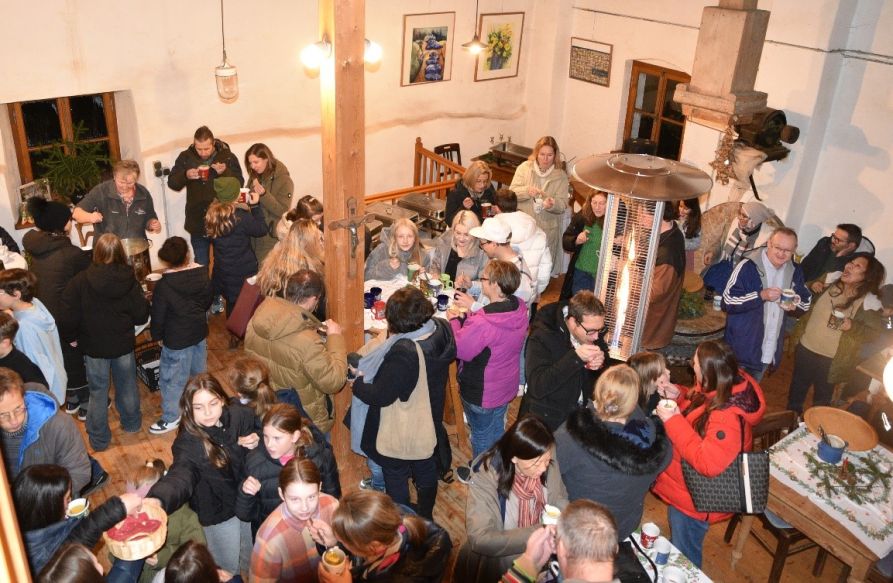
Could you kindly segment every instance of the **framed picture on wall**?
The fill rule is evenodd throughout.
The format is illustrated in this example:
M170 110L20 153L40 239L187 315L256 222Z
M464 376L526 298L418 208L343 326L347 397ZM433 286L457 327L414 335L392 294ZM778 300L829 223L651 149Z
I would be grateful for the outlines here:
M479 35L482 42L488 47L477 56L475 75L475 81L481 81L514 77L518 75L522 44L524 13L520 12L508 13L480 14Z
M450 80L451 74L455 12L416 14L404 15L403 50L401 77L401 86L416 85Z
M572 37L571 41L569 73L570 78L579 80L607 87L609 86L611 69L613 45L580 38Z

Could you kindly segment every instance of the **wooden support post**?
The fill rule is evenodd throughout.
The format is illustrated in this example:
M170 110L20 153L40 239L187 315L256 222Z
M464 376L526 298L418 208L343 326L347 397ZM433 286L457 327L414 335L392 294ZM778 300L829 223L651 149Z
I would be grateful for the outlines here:
M328 316L343 326L349 352L362 345L364 332L363 317L363 226L359 231L359 243L352 256L350 230L328 228L333 222L358 218L365 214L365 154L364 75L365 1L319 0L320 37L326 36L333 45L332 57L325 60L320 69L323 185L323 199L325 210L325 272ZM332 441L339 461L351 458L348 432L341 422L350 400L350 389L344 389L335 398L336 419ZM342 480L355 483L355 476L342 474ZM351 217L348 210L351 202L355 202L355 216Z

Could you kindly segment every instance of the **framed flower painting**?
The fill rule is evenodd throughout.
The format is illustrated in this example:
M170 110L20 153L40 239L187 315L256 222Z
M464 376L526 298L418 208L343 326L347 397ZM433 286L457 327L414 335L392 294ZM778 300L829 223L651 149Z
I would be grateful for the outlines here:
M475 81L481 81L514 77L518 75L523 33L524 12L519 12L513 13L480 14L479 35L481 40L487 47L478 55L475 73Z
M450 80L451 73L455 12L416 14L404 15L404 33L401 78L401 87Z

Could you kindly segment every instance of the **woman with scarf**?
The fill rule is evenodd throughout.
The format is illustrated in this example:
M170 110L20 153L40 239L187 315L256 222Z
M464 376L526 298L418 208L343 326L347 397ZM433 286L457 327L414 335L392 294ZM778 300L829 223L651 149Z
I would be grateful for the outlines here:
M796 347L794 351L794 368L790 385L787 409L802 413L810 386L814 388L812 405L830 405L834 384L847 382L858 361L860 347L880 329L881 305L875 296L885 276L885 268L873 255L859 252L846 264L840 278L813 299L811 309L799 320L791 337L791 345ZM872 301L867 296L872 293ZM873 302L877 305L865 306Z
M569 186L568 176L560 167L560 152L556 139L550 136L544 136L537 141L528 160L519 165L516 170L509 188L517 195L519 211L523 211L535 218L538 226L546 233L548 244L552 257L552 277L556 277L561 273L563 264L562 237L561 225L567 206Z
M422 264L422 256L417 225L408 219L400 218L395 221L391 227L382 231L380 243L369 255L366 261L364 275L366 280L391 280L398 276L407 274L407 268L410 263Z
M724 290L734 268L745 252L767 244L768 240L775 228L782 225L773 212L762 203L751 201L741 205L737 215L737 220L730 223L720 249L705 251L703 260L706 269L702 274L706 289L720 293Z
M449 365L456 358L456 344L449 326L443 319L433 319L434 308L421 291L413 287L405 287L395 292L388 300L385 311L389 335L383 344L360 360L358 368L358 376L353 385L354 396L369 406L361 436L360 449L375 463L382 467L386 491L399 504L410 505L408 481L412 476L418 494L417 511L422 516L432 520L437 491L437 482L440 473L434 452L427 458L420 460L406 460L393 458L379 452L377 445L379 433L390 431L389 427L381 426L381 410L399 399L406 403L414 391L422 390L421 384L426 384L435 432L439 439L447 439L446 432L437 429L442 423ZM430 422L420 419L418 424Z
M562 510L567 504L567 495L558 462L554 457L555 439L552 433L541 419L533 415L519 418L493 446L475 461L466 506L466 522L467 540L459 552L454 575L455 581L497 581L524 550L529 535L541 525L541 515L547 503Z
M671 533L671 542L700 569L702 561L703 542L710 524L726 520L732 516L727 513L702 513L697 511L683 476L682 463L686 462L702 475L714 477L722 473L737 457L741 451L750 451L752 447L752 429L763 417L766 407L762 389L751 376L739 368L737 359L729 346L722 341L707 341L700 344L696 350L693 362L696 386L690 390L682 390L676 400L678 407L669 408L661 406L656 409L657 416L663 421L666 432L673 446L673 458L666 470L658 476L653 489L654 494L668 504L668 516Z

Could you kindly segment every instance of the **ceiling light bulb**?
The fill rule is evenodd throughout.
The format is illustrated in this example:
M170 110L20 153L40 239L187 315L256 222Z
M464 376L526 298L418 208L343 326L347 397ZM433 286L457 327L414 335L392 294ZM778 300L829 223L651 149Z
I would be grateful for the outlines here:
M365 39L364 54L364 62L368 64L377 64L381 60L383 51L381 46L377 43L368 39Z
M303 65L309 69L318 69L324 60L330 56L331 52L331 45L325 38L317 43L310 44L303 49L300 54L300 59Z
M475 34L473 38L470 42L462 44L463 49L468 50L472 54L476 55L481 53L485 49L487 48L487 45L480 41L479 35Z

